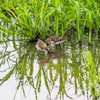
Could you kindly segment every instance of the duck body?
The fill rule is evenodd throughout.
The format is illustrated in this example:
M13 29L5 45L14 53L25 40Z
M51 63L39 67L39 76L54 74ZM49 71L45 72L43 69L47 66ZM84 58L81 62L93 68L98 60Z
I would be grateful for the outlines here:
M67 38L65 37L53 36L49 38L47 38L47 43L52 44L59 44L65 41Z
M44 51L49 51L49 47L41 40L39 38L36 44L36 46L37 50Z

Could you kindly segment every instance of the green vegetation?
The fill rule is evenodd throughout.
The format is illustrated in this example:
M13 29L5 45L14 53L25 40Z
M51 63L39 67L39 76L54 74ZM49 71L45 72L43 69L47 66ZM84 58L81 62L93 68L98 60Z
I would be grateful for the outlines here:
M9 80L13 74L18 82L16 90L16 94L20 87L21 87L23 91L24 96L26 97L25 91L24 89L24 85L29 85L33 88L35 92L36 100L38 100L38 94L41 90L43 80L42 79L43 77L45 86L48 92L48 95L51 96L51 93L55 87L59 90L55 93L56 97L64 98L64 96L68 97L69 99L73 99L69 94L68 96L67 91L69 91L71 87L66 86L69 84L75 88L74 92L80 96L81 95L85 95L86 91L87 93L87 98L91 98L96 99L100 98L100 74L99 69L100 71L99 64L100 60L99 53L99 43L95 43L91 50L83 50L84 46L85 45L80 45L79 48L77 44L75 45L76 40L73 43L67 41L67 46L61 45L61 49L60 46L56 49L58 51L62 51L64 55L67 55L67 59L57 59L57 63L55 64L54 64L52 59L49 59L48 65L46 67L40 66L38 68L37 73L35 73L34 58L37 57L41 57L41 52L37 52L34 41L32 44L28 42L22 43L24 42L18 41L17 42L13 41L13 50L9 50L8 44L6 40L3 44L4 39L9 40L22 39L26 41L28 40L32 41L38 37L40 37L45 40L47 36L49 37L53 35L58 36L67 37L70 32L72 32L71 38L74 40L76 36L79 42L88 40L89 43L91 43L91 39L94 33L97 39L100 32L100 1L98 0L1 0L0 3L0 47L1 45L0 54L0 69L6 63L8 63L8 68L3 69L5 70L0 71L2 73L7 71L6 75L4 77L0 78L0 86L1 86L8 80ZM48 56L43 53L42 56L46 60L48 61ZM86 28L88 31L88 38L86 37L85 39L85 32ZM92 47L88 46L87 45L86 49L90 49ZM81 89L81 94L79 95L78 90ZM88 92L91 92L90 95ZM77 34L73 33L77 32ZM51 49L53 50L55 51L55 49ZM57 86L56 82L58 82ZM68 46L71 45L72 44L72 46ZM86 87L84 85L85 83ZM13 64L10 63L12 62Z
M78 31L78 35L77 36L79 41L84 41L82 37L83 37L85 28L87 28L89 31L89 38L88 40L90 44L91 42L91 35L94 34L93 31L93 29L96 33L97 38L98 36L98 32L100 32L100 1L90 0L85 1L83 0L41 0L5 0L7 1L2 0L1 2L0 0L0 24L1 22L0 30L1 34L0 35L2 41L4 38L8 38L12 35L13 39L18 38L22 39L33 40L38 36L42 38L43 39L45 39L45 36L52 36L50 35L59 36L65 36L71 29L71 31L76 30Z

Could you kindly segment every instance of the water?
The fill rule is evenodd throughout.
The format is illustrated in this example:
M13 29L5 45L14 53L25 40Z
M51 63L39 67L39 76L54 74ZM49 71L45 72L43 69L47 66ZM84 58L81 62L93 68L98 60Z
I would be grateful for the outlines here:
M31 43L20 41L10 41L2 43L0 43L0 100L94 100L95 98L96 93L91 90L91 83L89 79L89 70L85 62L87 56L88 58L89 53L92 54L93 61L96 66L98 66L97 76L98 78L100 67L99 69L100 63L100 59L99 55L100 53L99 49L100 45L99 41L93 41L92 45L90 46L85 43L86 44L79 45L74 38L75 41L67 40L59 46L59 45L51 47L49 44L51 54L46 53L39 51L35 48L35 42L29 42ZM96 87L98 88L96 88L98 92L97 93L98 98L97 99L99 98L100 89L99 88L99 84L97 81Z

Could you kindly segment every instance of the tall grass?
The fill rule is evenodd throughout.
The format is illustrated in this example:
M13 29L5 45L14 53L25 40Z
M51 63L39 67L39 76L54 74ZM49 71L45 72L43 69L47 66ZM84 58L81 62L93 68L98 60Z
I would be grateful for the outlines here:
M8 23L9 25L9 27L1 25L0 28L0 29L3 33L7 32L6 33L7 38L9 36L13 36L13 39L18 38L22 38L30 40L34 40L35 39L37 35L43 39L45 39L45 36L49 36L53 35L58 36L65 36L68 32L68 30L72 30L73 29L77 30L78 34L78 40L81 41L83 40L82 35L83 37L85 27L89 28L89 43L91 43L91 37L93 33L93 30L94 28L97 33L100 31L100 8L99 4L100 2L95 2L95 0L82 1L78 0L77 1L73 0L37 0L28 0L30 1L24 0L22 3L21 0L14 1L16 0L12 0L4 2L4 4L0 5L1 9L0 10L0 21L3 22ZM7 16L8 14L9 16L9 17ZM4 12L5 11L7 12ZM8 34L9 32L9 35ZM98 37L98 34L97 35Z

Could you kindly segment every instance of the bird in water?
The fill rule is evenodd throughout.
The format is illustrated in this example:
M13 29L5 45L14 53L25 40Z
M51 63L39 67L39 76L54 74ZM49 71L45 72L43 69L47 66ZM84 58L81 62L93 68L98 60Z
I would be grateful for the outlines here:
M49 47L41 40L39 38L36 44L36 46L37 50L44 51L49 51Z
M65 37L53 36L49 38L47 38L47 43L52 44L59 44L65 41L67 38Z

